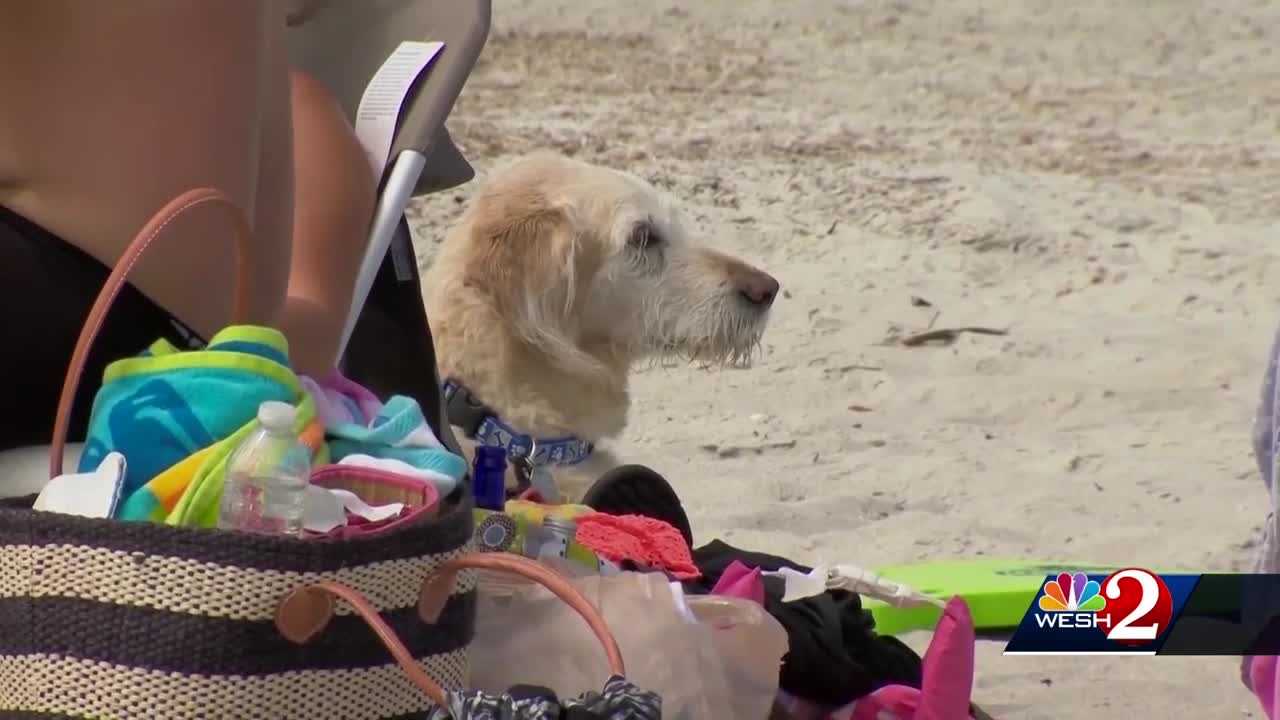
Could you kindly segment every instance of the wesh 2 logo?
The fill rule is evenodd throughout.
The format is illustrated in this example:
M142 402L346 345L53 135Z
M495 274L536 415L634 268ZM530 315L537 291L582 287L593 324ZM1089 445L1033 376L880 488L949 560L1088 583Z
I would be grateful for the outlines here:
M1094 628L1102 632L1107 640L1130 646L1139 646L1151 643L1167 631L1173 612L1173 596L1160 576L1145 569L1127 568L1112 573L1100 583L1081 572L1063 573L1045 583L1038 601L1038 611L1034 612L1035 624L1042 630L1071 630Z

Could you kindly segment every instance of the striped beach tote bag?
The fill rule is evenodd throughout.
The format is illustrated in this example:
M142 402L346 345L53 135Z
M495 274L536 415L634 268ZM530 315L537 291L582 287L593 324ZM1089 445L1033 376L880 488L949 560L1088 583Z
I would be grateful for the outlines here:
M472 538L472 507L466 494L431 517L358 536L308 539L83 517L31 510L32 498L0 500L0 718L84 718L332 720L425 717L435 705L419 680L450 690L466 687L468 650L475 624L475 574L464 559ZM87 354L107 310L136 260L177 216L203 207L231 219L239 256L236 308L243 311L247 223L243 212L219 191L203 189L187 192L166 206L141 230L110 275L81 332L62 393L50 462L50 477L59 475L70 407ZM363 600L360 608L345 602L335 603L323 627L298 634L297 617L310 618L305 588L335 587ZM447 591L425 592L437 570L451 567ZM388 655L385 637L398 637L398 657ZM422 611L423 596L433 597L429 614Z

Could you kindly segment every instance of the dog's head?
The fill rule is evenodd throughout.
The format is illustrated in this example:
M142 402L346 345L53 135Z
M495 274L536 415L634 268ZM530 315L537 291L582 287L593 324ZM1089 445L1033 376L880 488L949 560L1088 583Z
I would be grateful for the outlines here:
M540 152L495 175L469 208L466 223L469 232L465 284L489 297L513 332L574 372L626 368L636 361L665 356L682 356L702 364L746 364L757 349L779 286L778 280L742 261L695 241L686 231L675 208L649 184L632 175Z

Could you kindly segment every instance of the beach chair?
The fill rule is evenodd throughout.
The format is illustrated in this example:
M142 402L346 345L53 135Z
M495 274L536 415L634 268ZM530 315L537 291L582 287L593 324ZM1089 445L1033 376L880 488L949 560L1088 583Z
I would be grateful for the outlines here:
M412 197L454 188L471 180L475 172L454 143L444 124L488 37L492 0L303 0L290 12L289 51L292 64L317 78L336 95L352 122L365 87L386 58L405 40L442 41L445 47L423 72L403 104L382 179L365 256L343 338L338 367L381 397L396 393L415 397L440 440L457 452L458 444L445 417L434 350L423 303L419 274L404 209ZM0 452L0 498L37 493L45 482L49 449L46 444ZM64 467L76 468L81 444L68 444Z
M454 188L474 178L474 171L454 143L444 124L490 32L491 0L313 0L305 5L297 27L290 35L291 64L312 74L334 92L354 125L357 106L371 78L394 49L405 40L441 41L445 47L423 74L403 108L383 176L365 258L341 346L339 365L347 375L383 398L396 393L415 397L443 443L456 451L459 447L445 416L434 350L422 297L419 273L404 209L412 197Z

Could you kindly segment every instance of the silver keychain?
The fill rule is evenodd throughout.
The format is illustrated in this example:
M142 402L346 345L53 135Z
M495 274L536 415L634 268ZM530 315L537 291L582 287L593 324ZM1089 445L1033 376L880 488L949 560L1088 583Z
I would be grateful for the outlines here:
M537 447L536 440L531 438L531 444L528 453L514 463L521 492L527 489L533 489L540 497L542 502L546 504L559 504L562 500L550 469L545 465L534 463Z

